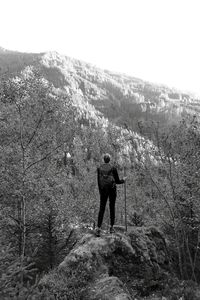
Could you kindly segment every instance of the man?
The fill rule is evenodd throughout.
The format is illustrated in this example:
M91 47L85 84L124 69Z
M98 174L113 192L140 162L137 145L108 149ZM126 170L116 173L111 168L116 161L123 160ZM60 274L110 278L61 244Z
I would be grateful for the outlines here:
M126 177L120 180L118 174L117 169L109 163L111 158L109 154L105 154L103 158L104 159L104 163L98 168L97 169L97 177L100 196L100 207L98 217L98 221L96 233L97 236L100 236L100 232L106 205L108 197L109 198L110 216L110 233L114 233L113 224L114 226L115 218L115 205L117 193L116 184L122 184L126 181Z

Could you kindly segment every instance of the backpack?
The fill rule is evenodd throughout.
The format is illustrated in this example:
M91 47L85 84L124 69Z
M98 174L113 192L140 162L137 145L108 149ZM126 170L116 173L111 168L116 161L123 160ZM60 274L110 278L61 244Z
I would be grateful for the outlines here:
M114 188L115 184L115 180L113 174L113 170L112 166L108 165L102 165L99 169L99 181L100 187L101 189L105 188L107 189Z

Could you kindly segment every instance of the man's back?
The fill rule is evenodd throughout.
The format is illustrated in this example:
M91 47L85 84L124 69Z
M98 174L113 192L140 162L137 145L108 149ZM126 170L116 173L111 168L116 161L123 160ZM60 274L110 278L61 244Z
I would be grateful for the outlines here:
M120 180L118 174L116 167L113 166L109 163L104 163L97 169L98 177L98 185L100 193L104 186L103 185L103 181L105 181L101 178L104 176L109 176L110 178L109 177L110 184L110 188L116 188L116 184L122 184L124 183L124 179ZM112 181L112 185L111 183Z
M109 163L104 163L97 169L98 175L98 183L99 189L100 191L104 189L111 189L115 187L115 181L113 172L113 168L111 164Z

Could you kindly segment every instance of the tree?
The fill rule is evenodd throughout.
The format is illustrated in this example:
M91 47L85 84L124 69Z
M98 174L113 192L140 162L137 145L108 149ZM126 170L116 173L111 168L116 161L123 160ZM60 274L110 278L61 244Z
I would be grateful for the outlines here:
M142 168L147 179L151 184L154 190L152 190L155 201L162 200L163 205L160 215L165 228L171 237L172 244L174 243L178 257L179 270L181 278L190 278L196 280L199 278L199 271L197 267L199 241L200 207L198 199L200 195L199 175L200 165L199 163L200 155L199 147L200 143L200 124L196 118L189 117L184 119L178 124L164 130L159 127L158 124L152 123L148 128L148 136L155 142L152 148L146 148L145 158L141 162Z
M6 216L13 221L9 221L12 228L14 227L18 237L18 252L22 259L25 256L28 220L31 215L33 202L37 202L40 197L46 198L48 194L48 190L41 190L42 182L47 182L50 177L52 181L56 181L56 160L63 148L64 142L70 143L71 135L74 126L74 111L69 100L47 83L35 70L28 68L21 75L21 76L1 81L0 94L1 117L0 122L1 129L0 136L1 142L0 155L3 167L0 173L0 177L2 184L0 192L4 204L3 209Z

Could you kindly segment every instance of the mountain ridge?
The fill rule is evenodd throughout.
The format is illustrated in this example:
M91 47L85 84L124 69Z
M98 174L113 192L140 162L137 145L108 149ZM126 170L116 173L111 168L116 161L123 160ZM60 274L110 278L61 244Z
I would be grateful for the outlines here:
M200 112L200 101L191 94L183 92L177 89L171 88L166 85L159 85L122 73L104 70L86 62L60 54L56 51L43 52L35 54L33 53L24 53L0 49L0 76L13 76L17 75L27 67L31 66L39 70L44 78L46 79L56 87L64 91L66 95L82 97L82 103L89 104L99 113L117 125L121 126L125 123L133 130L138 130L137 125L138 121L143 120L152 120L160 122L162 124L174 122L175 119L179 120L184 113L196 114Z

